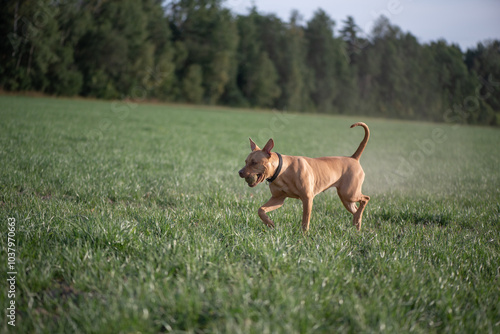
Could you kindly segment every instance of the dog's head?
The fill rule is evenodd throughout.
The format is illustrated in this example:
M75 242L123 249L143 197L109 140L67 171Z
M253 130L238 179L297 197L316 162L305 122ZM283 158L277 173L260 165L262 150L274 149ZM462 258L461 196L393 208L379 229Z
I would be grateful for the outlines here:
M274 146L274 143L272 139L270 139L262 150L250 139L250 144L252 152L248 156L245 161L245 165L239 172L240 177L245 179L250 187L254 187L258 184L262 182L267 178L271 177L273 172L270 160L271 156L271 151Z

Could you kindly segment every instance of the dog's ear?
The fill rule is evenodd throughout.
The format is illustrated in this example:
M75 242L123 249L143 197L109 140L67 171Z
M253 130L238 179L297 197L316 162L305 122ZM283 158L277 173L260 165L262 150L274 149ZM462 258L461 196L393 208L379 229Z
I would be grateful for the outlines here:
M271 156L271 150L272 150L274 146L274 142L272 138L271 138L266 144L264 148L263 149L264 152L267 153L268 156Z
M260 150L260 149L251 138L249 138L250 142L250 146L252 151L255 151Z

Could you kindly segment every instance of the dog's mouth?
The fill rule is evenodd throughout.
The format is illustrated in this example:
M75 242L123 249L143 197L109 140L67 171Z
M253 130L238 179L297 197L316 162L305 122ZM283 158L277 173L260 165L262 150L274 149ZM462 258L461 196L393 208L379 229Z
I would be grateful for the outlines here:
M262 182L264 178L264 175L262 174L251 174L253 175L249 175L245 180L249 186L250 187L254 187L258 184Z

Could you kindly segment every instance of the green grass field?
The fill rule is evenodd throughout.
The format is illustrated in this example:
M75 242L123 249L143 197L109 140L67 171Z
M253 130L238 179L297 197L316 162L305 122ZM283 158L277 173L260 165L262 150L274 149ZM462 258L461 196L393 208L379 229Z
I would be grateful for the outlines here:
M499 129L346 117L288 114L185 106L141 105L113 102L0 96L0 209L1 229L0 252L2 287L0 305L6 315L10 301L15 300L15 328L4 315L0 326L1 332L42 333L378 333L500 333L500 133ZM282 154L311 156L352 155L364 135L361 128L349 129L355 121L365 121L373 134L361 159L366 175L363 192L371 196L360 233L351 225L352 217L343 207L334 189L315 197L309 234L304 237L300 227L302 204L289 198L282 208L269 214L278 228L269 231L257 216L257 208L271 196L265 183L251 190L237 174L250 150L248 136L261 145L273 136L276 150ZM8 220L15 217L16 297L8 298Z

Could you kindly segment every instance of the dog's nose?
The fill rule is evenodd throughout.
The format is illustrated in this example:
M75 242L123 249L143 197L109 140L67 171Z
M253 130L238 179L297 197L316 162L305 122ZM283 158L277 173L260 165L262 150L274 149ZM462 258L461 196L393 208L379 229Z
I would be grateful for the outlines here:
M242 169L238 172L240 177L243 178L244 177L243 174L243 169Z

